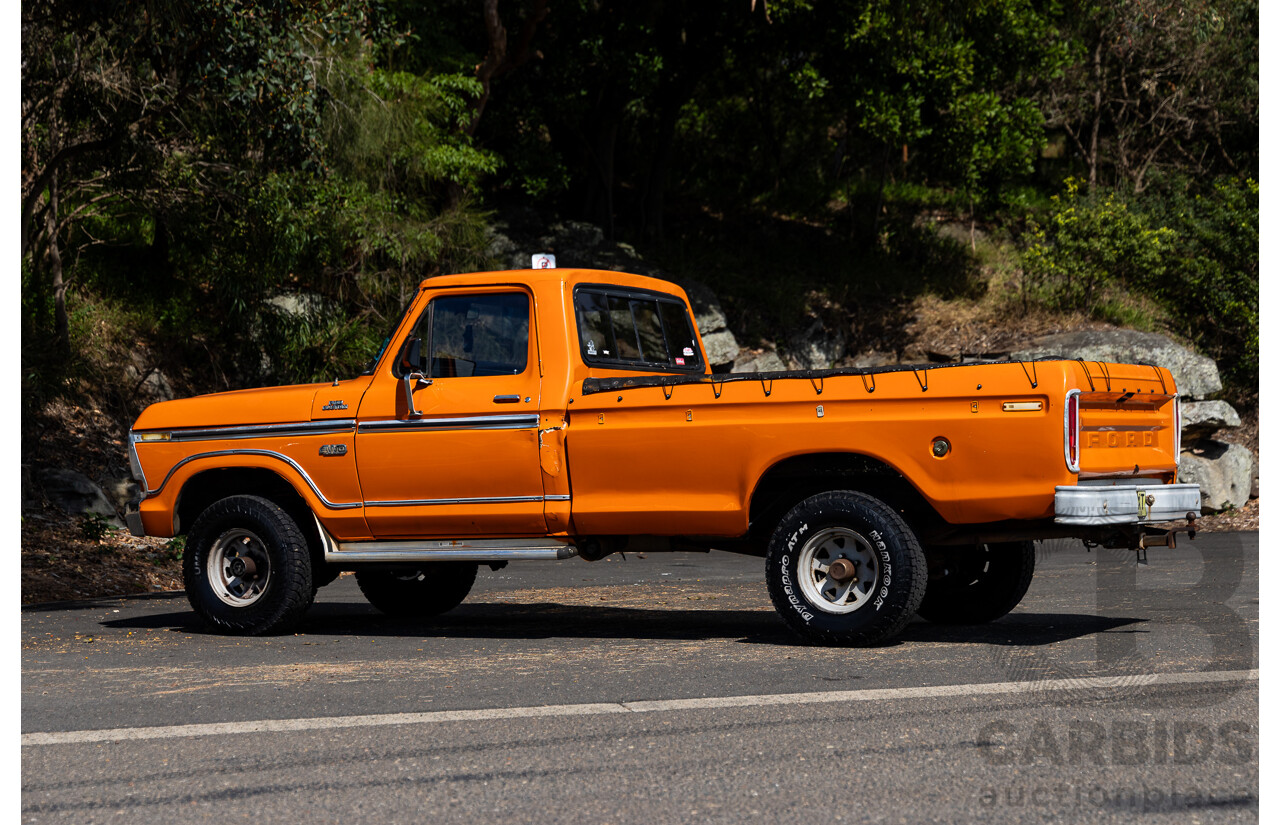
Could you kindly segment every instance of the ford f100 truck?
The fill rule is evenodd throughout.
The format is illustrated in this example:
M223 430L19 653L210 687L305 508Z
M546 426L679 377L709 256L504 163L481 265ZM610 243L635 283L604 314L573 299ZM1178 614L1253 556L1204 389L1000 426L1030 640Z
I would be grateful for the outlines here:
M283 631L297 624L321 586L349 570L372 605L391 615L426 617L461 604L483 564L496 568L513 559L598 559L620 550L726 550L764 557L768 592L783 622L808 640L831 644L874 644L894 636L915 614L940 623L978 623L1001 617L1019 603L1033 575L1035 539L1074 537L1111 547L1169 546L1174 536L1155 524L1199 516L1199 487L1177 483L1180 423L1177 390L1169 370L1156 366L1046 360L746 374L712 374L683 290L670 282L616 272L550 269L442 276L425 281L366 374L328 383L227 392L155 404L143 411L129 437L130 464L143 492L126 515L134 535L187 536L183 577L191 605L202 618L225 631L252 634Z

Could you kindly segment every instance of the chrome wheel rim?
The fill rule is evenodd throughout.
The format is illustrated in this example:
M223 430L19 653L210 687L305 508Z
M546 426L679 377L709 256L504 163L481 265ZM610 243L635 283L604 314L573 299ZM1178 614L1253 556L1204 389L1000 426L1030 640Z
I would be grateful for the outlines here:
M816 532L802 547L798 557L797 570L801 592L814 608L827 613L844 614L856 611L872 600L879 580L880 564L873 547L860 533L844 527L833 527ZM841 581L832 572L832 564L842 559L847 561L836 568L852 566L853 573Z
M251 606L261 599L270 583L271 575L270 558L265 545L259 537L251 531L239 528L225 531L214 543L209 552L206 569L212 591L219 600L230 606L240 608Z

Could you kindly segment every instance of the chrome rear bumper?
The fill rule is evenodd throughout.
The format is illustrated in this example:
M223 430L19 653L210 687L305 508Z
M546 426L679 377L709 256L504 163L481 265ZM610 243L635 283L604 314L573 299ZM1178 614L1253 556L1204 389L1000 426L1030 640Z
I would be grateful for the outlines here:
M1105 486L1059 486L1055 488L1055 522L1059 524L1091 526L1125 524L1142 524L1171 521L1200 516L1200 492L1198 484L1166 484L1152 483Z

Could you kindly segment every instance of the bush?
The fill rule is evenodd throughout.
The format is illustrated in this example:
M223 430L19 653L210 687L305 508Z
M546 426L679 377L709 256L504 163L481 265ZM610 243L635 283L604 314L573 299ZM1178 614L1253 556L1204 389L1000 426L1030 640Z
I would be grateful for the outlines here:
M1113 191L1104 196L1081 194L1079 180L1068 179L1066 193L1052 198L1054 210L1042 226L1032 218L1029 223L1031 241L1024 258L1026 297L1040 299L1056 309L1082 311L1096 316L1101 308L1111 305L1108 289L1158 282L1165 272L1167 259L1176 236L1173 230L1163 226L1155 227L1146 215L1133 209Z
M1199 193L1184 181L1166 180L1166 191L1149 190L1141 202L1128 203L1116 193L1082 195L1078 181L1068 179L1066 193L1054 197L1052 210L1042 223L1029 219L1030 240L1024 256L1023 301L1047 304L1054 309L1082 311L1101 320L1141 328L1154 326L1148 311L1154 301L1161 315L1160 323L1215 359L1229 389L1249 391L1257 388L1259 315L1258 183L1251 179L1223 178Z
M1167 277L1148 283L1154 295L1168 308L1177 330L1217 361L1227 385L1246 390L1256 389L1258 382L1259 294L1258 183L1251 179L1222 178L1209 189L1196 195L1181 188L1152 206L1153 214L1177 232L1167 263Z

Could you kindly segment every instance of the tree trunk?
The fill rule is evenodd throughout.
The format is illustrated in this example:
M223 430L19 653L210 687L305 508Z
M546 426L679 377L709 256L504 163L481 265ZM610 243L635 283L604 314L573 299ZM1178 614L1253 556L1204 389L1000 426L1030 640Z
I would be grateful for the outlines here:
M59 201L58 177L56 171L49 179L49 208L46 214L47 250L49 269L55 304L55 328L56 344L60 355L66 356L70 353L69 334L69 322L65 300L66 288L57 232Z
M1088 168L1088 184L1090 193L1095 191L1097 184L1097 175L1099 144L1099 134L1102 115L1103 75L1102 68L1102 58L1103 42L1100 36L1093 55L1094 92L1093 97L1093 121L1091 127L1090 141L1088 153L1086 160Z

